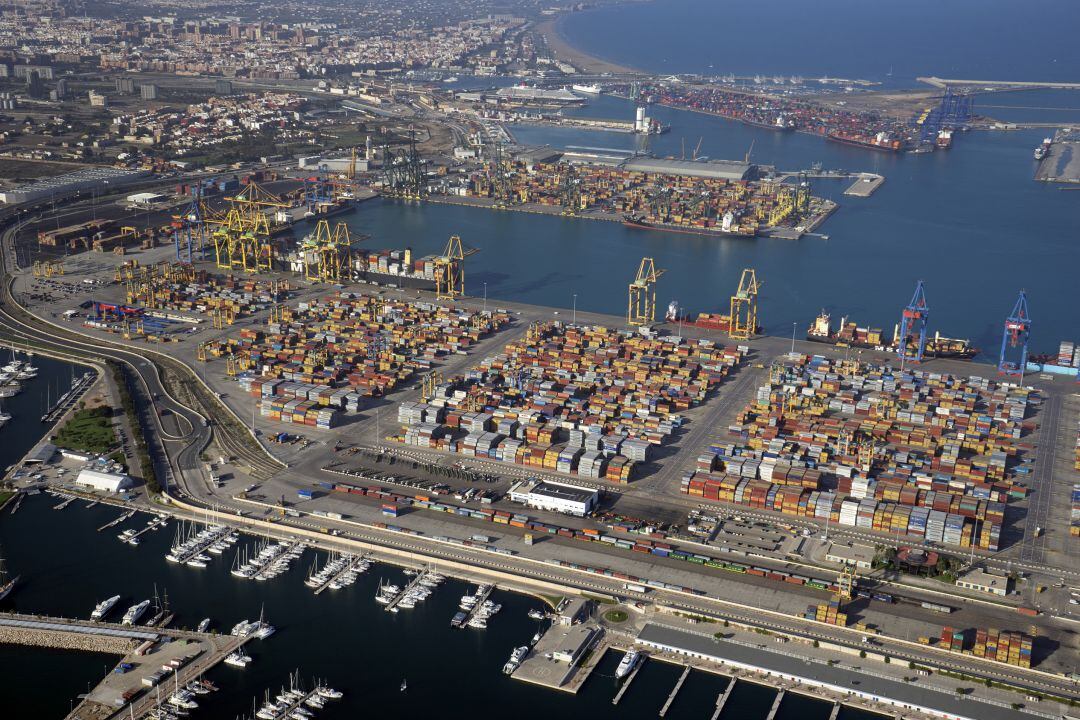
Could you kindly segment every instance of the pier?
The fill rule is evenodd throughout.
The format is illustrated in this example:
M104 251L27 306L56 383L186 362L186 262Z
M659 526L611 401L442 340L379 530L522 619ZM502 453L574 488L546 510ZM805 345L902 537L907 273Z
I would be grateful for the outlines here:
M615 696L612 701L612 705L617 705L628 689L645 662L646 657L643 653L640 659Z
M828 720L837 720L841 706L839 702L834 703Z
M51 408L41 417L41 421L46 423L56 421L78 402L83 395L94 383L97 378L96 372L89 371L75 381L70 390L63 394Z
M418 571L404 588L395 595L395 596L384 608L386 612L395 612L397 606L406 595L418 586L425 575L425 571ZM490 591L483 596L486 598ZM482 600L476 604L479 606ZM470 619L473 613L470 612Z
M774 720L786 692L782 687L777 694L773 702L766 720Z
M659 717L664 717L675 699L679 691L683 685L690 672L690 666L686 665L684 670L659 713ZM769 720L772 720L771 715Z
M718 720L729 697L737 682L732 678L722 694L718 696L716 707L711 719L712 720ZM835 717L829 719L831 720L835 720Z
M321 585L314 589L314 594L318 595L329 588L329 586L341 577L352 570L364 559L362 555L356 555L346 566L346 567L329 578Z
M490 596L494 589L494 584L486 585L486 590L478 597L477 601L473 607L466 611L466 617L459 627L465 630L468 626L468 622L472 619L483 604Z
M138 544L138 538L145 533L152 531L164 526L167 521L161 517L154 517L146 526L138 531L133 535L127 538L126 542L133 545Z
M120 524L126 521L135 515L137 511L135 510L130 510L113 520L98 528L97 531L100 532Z
M845 190L843 194L847 196L860 197L864 198L869 197L881 187L885 180L884 176L872 173L860 173L854 183Z
M53 507L54 510L62 510L67 508L76 498L73 496L59 496L65 498L61 503Z

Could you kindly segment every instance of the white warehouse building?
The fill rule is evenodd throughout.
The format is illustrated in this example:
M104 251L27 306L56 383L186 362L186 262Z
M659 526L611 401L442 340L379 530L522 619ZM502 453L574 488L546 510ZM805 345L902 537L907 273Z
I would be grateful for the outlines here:
M552 482L542 482L531 480L518 484L511 489L510 499L536 509L556 512L581 517L588 515L595 508L599 498L598 491L581 487Z
M75 481L77 485L87 486L96 490L101 490L114 493L132 487L134 483L130 477L124 474L102 472L85 469L80 472Z

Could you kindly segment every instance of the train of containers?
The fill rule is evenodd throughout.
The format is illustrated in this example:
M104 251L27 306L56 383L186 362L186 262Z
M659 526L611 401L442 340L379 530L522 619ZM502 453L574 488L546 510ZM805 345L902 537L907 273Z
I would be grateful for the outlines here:
M1033 638L1025 633L990 629L976 628L974 632L945 626L940 633L940 646L955 652L969 652L975 656L1025 668L1031 668Z
M1070 496L1070 535L1073 537L1080 537L1080 484L1074 484ZM1080 471L1080 431L1078 431L1074 454L1074 468Z
M635 465L650 461L656 448L666 442L682 422L681 413L701 403L739 361L742 352L706 341L650 336L596 326L586 327L550 322L531 327L528 337L508 344L501 353L488 358L466 374L440 385L427 403L400 403L398 419L404 430L400 438L404 443L572 475L628 483Z
M270 419L324 427L332 427L340 416L327 410L358 411L365 397L381 397L415 372L429 368L432 362L445 355L464 352L485 336L509 323L509 316L503 312L485 313L424 303L398 301L341 293L284 308L280 322L270 323L263 329L244 328L234 337L207 343L206 353L219 357L231 355L247 358L250 371L237 377L243 391L259 399L262 414Z
M681 491L704 499L774 511L903 537L997 551L1007 500L1026 496L1026 489L1015 480L1029 473L1030 464L1006 464L1031 447L1020 438L1035 426L1025 421L1030 391L987 380L834 361L818 356L793 356L773 366L769 384L759 388L754 403L745 408L729 431L739 440L712 444L682 480Z

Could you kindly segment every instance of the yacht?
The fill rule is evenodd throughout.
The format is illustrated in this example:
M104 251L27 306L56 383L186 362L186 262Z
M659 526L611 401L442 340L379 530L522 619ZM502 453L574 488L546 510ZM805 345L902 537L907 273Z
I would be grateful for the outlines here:
M211 622L211 618L206 618L201 621L197 627L197 632L203 633L207 632L208 629Z
M224 663L235 667L245 668L251 661L253 659L240 651L235 651L224 658Z
M0 427L2 427L14 417L11 414L1 411L0 412Z
M324 686L319 686L316 690L317 695L323 698L330 699L339 699L343 697L343 693L330 687Z
M476 629L486 629L487 625L487 621L482 617L478 616L474 616L466 623L468 627Z
M18 576L9 579L3 557L0 555L0 601L6 598L12 591L19 580Z
M503 673L508 675L513 673L518 668L529 652L528 646L521 646L514 649L509 660L503 665Z
M197 558L193 558L188 560L184 563L188 566L198 568L207 568L207 563Z
M150 600L145 600L130 607L125 613L122 620L122 624L127 625L134 625L142 616L150 606Z
M121 599L121 595L115 595L102 601L96 605L91 615L91 620L98 621L104 618L115 605Z
M544 612L535 608L528 611L528 618L535 620L542 620L546 618L546 616Z
M259 640L268 638L276 632L276 628L270 624L260 620L255 625L256 629L254 631L253 636Z
M620 679L626 677L634 668L637 664L640 658L640 654L637 650L631 649L623 657L615 671L616 678Z

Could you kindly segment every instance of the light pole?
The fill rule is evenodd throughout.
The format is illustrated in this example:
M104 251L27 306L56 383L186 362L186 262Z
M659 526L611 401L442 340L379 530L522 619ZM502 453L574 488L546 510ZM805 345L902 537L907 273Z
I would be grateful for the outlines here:
M791 348L791 354L793 355L795 351L795 341L797 325L797 321L793 323L792 339Z
M572 309L572 324L576 326L576 306L577 294L575 293L572 297L573 302Z
M485 281L483 284L483 312L487 315L487 284Z

